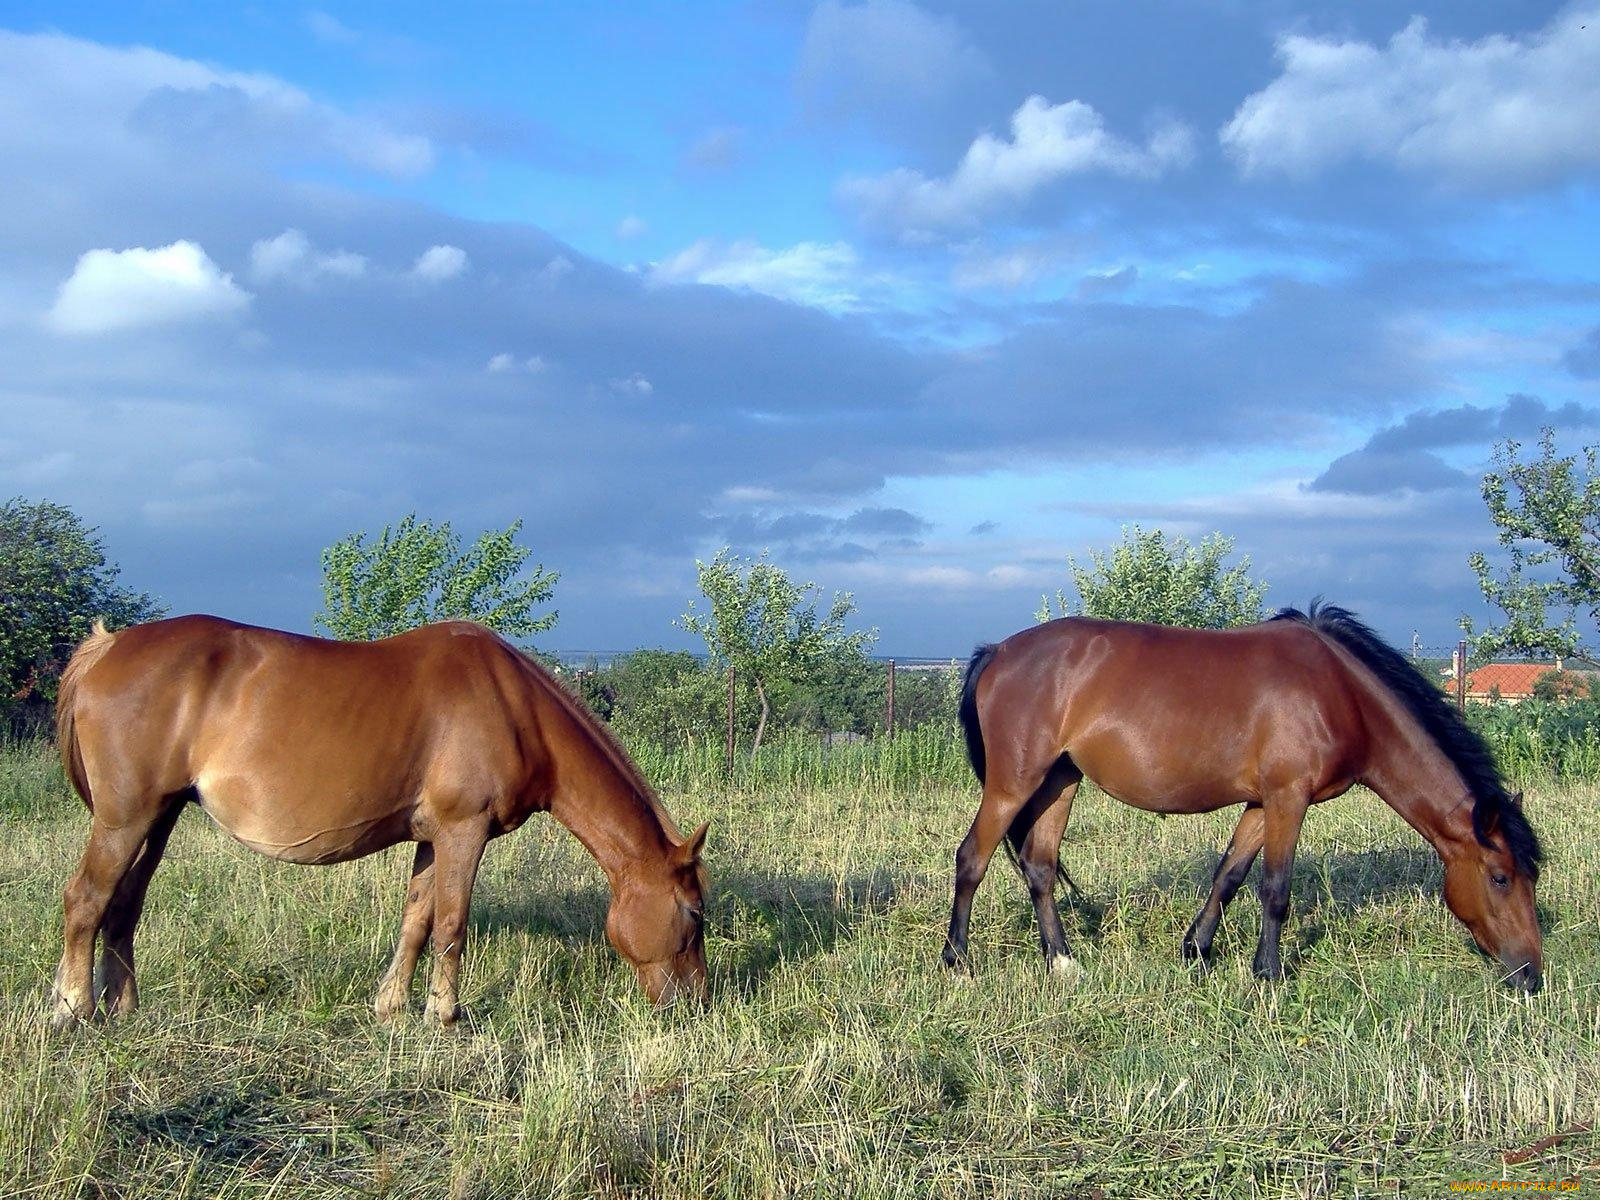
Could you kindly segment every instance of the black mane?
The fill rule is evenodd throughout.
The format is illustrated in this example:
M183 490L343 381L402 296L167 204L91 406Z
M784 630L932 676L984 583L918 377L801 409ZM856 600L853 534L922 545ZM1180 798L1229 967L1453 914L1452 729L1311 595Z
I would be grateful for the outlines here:
M1542 856L1540 845L1520 806L1508 795L1490 749L1437 688L1406 659L1346 609L1319 601L1312 602L1308 613L1287 607L1270 619L1300 622L1338 643L1364 664L1404 705L1458 771L1473 798L1472 822L1475 837L1489 847L1489 832L1499 829L1520 873L1537 880Z

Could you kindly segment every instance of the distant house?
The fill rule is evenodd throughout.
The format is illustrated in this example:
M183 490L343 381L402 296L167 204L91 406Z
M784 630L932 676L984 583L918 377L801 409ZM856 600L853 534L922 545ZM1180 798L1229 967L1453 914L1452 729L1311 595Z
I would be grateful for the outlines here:
M1593 694L1600 694L1600 684L1594 672L1566 668L1559 659L1552 663L1491 663L1468 672L1466 683L1466 697L1469 702L1518 704L1534 696L1542 680L1548 679L1544 689L1557 697L1586 698ZM1454 679L1445 683L1446 691L1454 693Z

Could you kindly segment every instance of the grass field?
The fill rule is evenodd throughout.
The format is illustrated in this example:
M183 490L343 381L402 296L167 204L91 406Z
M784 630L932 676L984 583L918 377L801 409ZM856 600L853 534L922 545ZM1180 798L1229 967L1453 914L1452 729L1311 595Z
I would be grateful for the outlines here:
M1600 789L1535 786L1528 807L1550 850L1544 887L1547 989L1531 1000L1506 992L1437 899L1438 860L1381 802L1361 794L1319 808L1307 822L1285 945L1290 981L1266 987L1247 973L1260 909L1242 893L1219 937L1217 969L1197 976L1176 953L1232 817L1154 819L1088 791L1066 836L1065 859L1094 906L1066 909L1084 974L1072 984L1041 971L1025 892L998 860L974 910L975 978L953 979L936 962L949 900L950 858L976 804L974 786L903 787L877 781L813 791L669 790L665 799L683 824L711 819L713 1002L706 1012L652 1013L603 937L604 881L572 837L546 819L491 847L477 893L459 1031L375 1023L367 1003L392 945L409 849L330 869L277 865L237 847L197 813L186 814L153 887L140 942L143 1012L114 1026L52 1034L41 1019L58 948L60 888L79 853L87 819L45 750L22 748L0 756L0 1130L0 1195L127 1197L522 1196L811 1197L1443 1195L1454 1180L1581 1180L1585 1192L1600 1185L1600 1095ZM1511 1166L1501 1156L1564 1132L1569 1136Z

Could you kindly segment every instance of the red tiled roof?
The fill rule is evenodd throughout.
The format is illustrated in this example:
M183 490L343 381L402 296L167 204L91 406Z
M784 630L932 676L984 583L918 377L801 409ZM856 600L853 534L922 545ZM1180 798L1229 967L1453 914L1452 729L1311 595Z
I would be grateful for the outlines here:
M1503 697L1526 697L1532 695L1535 685L1540 678L1555 671L1553 665L1533 663L1492 663L1479 668L1469 673L1467 679L1467 691L1469 695L1486 696L1496 692ZM1578 695L1586 694L1588 681L1577 672L1573 672L1573 689Z

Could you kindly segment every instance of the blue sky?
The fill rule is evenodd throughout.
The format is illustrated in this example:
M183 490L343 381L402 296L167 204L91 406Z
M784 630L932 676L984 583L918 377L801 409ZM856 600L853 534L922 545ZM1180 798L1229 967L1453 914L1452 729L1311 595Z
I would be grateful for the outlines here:
M0 5L0 491L68 503L101 528L129 580L173 606L303 630L319 604L319 549L414 511L472 531L520 518L539 559L563 573L552 649L685 644L671 623L694 591L694 561L728 544L855 596L887 653L944 655L1022 626L1074 557L1113 541L1124 523L1233 536L1282 604L1322 594L1361 611L1396 640L1453 641L1459 614L1480 612L1466 555L1493 542L1476 485L1496 441L1555 423L1567 445L1594 440L1600 412L1600 3L931 4L468 5L442 19L436 6Z

